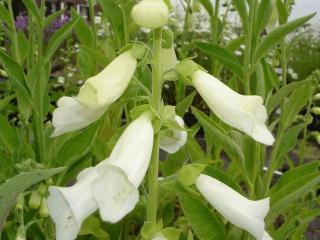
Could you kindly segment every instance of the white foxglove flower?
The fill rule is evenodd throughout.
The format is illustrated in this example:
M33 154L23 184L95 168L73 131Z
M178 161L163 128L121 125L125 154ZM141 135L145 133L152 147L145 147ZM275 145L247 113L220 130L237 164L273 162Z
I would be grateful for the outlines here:
M268 129L265 124L267 119L267 112L265 107L263 104L263 100L261 96L256 96L252 95L248 96L242 95L234 91L217 79L204 71L198 70L191 74L192 81L196 89L206 102L211 110L223 121L229 125L239 130L244 132L250 136L255 140L266 145L272 145L274 141L274 138Z
M99 119L103 115L106 110L106 107L97 108L93 109L88 107L84 105L78 101L73 97L68 97L64 96L59 99L57 103L58 107L53 113L53 117L52 122L53 126L55 127L54 132L51 136L53 137L58 136L64 133L73 131L81 129L89 125Z
M123 53L117 57L104 69L96 75L88 79L81 88L77 97L63 97L58 100L58 108L53 113L53 117L52 122L55 130L52 136L57 136L67 132L69 132L81 129L91 124L100 118L111 104L117 100L124 92L133 76L137 65L137 59L133 57L130 50Z
M162 0L143 0L134 6L131 12L131 15L135 23L139 26L153 29L161 27L167 23L169 16L169 11L168 7L164 1Z
M75 239L79 232L81 227L82 222L90 215L97 210L98 206L92 195L91 190L91 186L92 182L97 176L95 169L100 167L104 165L106 161L103 161L94 168L93 167L85 169L78 175L76 184L70 187L60 187L52 186L48 189L50 194L47 200L48 209L51 217L55 224L56 230L56 240L70 240Z
M264 219L267 214L269 210L269 198L256 201L249 200L225 184L213 178L203 174L201 174L196 181L196 185L199 191L210 204L226 219L235 225L247 231L253 235L258 240L262 240L265 235L264 228L265 226Z
M169 153L174 153L176 152L186 143L187 139L187 133L186 131L178 130L173 130L173 132L172 136L168 137L165 137L161 139L159 145L161 149ZM184 123L183 119L179 116L176 115L175 117L175 121L182 127L184 127Z
M102 219L113 223L119 221L128 213L133 210L139 198L139 193L138 188L144 178L147 171L151 156L153 144L153 127L151 122L151 118L148 113L144 113L129 125L123 133L116 144L110 156L106 166L98 169L97 170L98 177L92 182L92 194L98 205L100 213Z

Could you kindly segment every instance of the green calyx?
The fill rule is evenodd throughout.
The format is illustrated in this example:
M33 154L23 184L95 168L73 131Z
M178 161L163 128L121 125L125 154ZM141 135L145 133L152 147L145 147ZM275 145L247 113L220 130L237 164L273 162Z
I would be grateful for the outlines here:
M192 85L192 81L190 78L193 73L199 70L205 71L203 68L192 60L190 59L186 59L177 64L177 65L175 69L179 77L189 85Z

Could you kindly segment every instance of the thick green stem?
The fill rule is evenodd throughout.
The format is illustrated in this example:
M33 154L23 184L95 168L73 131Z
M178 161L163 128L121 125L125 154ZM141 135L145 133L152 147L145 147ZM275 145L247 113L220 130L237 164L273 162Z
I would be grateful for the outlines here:
M158 185L159 151L159 133L156 133L154 137L153 149L148 174L148 190L149 188L148 196L147 217L147 221L156 222L157 220L158 191ZM162 86L161 77L161 50L162 28L158 29L155 29L153 35L153 54L152 77L152 104L154 108L158 113L160 109L161 93Z
M256 9L257 1L258 0L250 0L250 4L249 21L249 26L248 30L246 34L245 46L244 59L244 93L248 95L249 95L251 91L250 91L251 65L252 44L253 32L254 22Z
M220 4L220 0L216 0L215 3L215 7L214 16L211 17L211 26L212 42L213 44L217 44L218 40L218 22L219 16ZM211 73L214 75L216 75L217 71L217 64L213 57L212 59L211 57Z
M121 0L121 8L123 23L123 27L124 35L125 45L129 44L130 39L129 35L127 19L126 11L125 6L125 1L123 0Z
M97 28L95 22L95 17L94 4L93 0L88 0L89 10L90 21L93 33L93 48L96 49L97 49ZM94 70L96 71L96 61L93 61Z
M44 89L46 88L46 84L45 79L43 79L44 76L42 68L45 68L42 66L43 52L43 27L41 23L38 27L38 53L37 64L39 69L38 76L37 88L33 95L34 110L33 111L34 123L34 127L35 139L37 147L38 155L38 162L46 162L45 138L44 134L43 115L43 109ZM44 0L42 0L40 10L43 17L45 13Z

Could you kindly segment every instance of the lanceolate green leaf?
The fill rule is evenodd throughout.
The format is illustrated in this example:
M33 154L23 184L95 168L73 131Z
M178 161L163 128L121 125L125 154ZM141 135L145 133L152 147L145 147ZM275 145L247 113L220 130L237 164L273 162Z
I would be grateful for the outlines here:
M93 34L92 30L85 21L82 17L78 16L77 12L73 9L72 8L71 13L72 18L79 18L79 20L77 24L75 26L75 31L78 38L81 44L82 44L89 47L93 47Z
M233 72L239 76L241 79L243 76L243 72L241 64L235 56L225 48L222 47L216 44L213 44L201 42L196 42L195 45L204 53L212 57L213 57L220 62L229 70Z
M222 129L213 121L209 117L199 110L195 108L192 108L192 112L203 127L205 129L214 137L216 142L220 143L220 144L231 159L235 160L240 167L243 167L244 160L244 156L238 144Z
M256 28L257 34L261 34L259 33L264 29L268 22L272 12L272 0L262 0L259 4L256 19Z
M68 34L70 34L73 29L78 21L78 18L73 18L72 20L64 25L57 31L54 34L50 39L48 45L46 49L45 57L44 58L44 62L45 64L49 62L51 57L63 41L64 41Z
M199 1L203 6L206 10L210 16L213 16L213 6L210 0L199 0Z
M5 6L1 3L0 4L0 20L7 24L12 30L13 28L14 24L15 23L11 21L11 18L9 13Z
M242 24L245 32L247 31L248 27L249 20L248 15L248 10L246 0L233 0L232 2L235 7L236 8L239 15L241 19Z
M2 143L6 148L12 154L15 148L16 144L18 144L18 141L17 136L14 129L10 124L7 119L4 116L0 115L0 143Z
M199 239L204 240L218 240L226 238L225 234L225 230L223 225L221 221L216 214L209 210L207 205L203 203L200 199L192 195L181 187L180 187L177 193L179 200L181 204L181 207L189 222L193 230Z
M193 92L186 97L184 99L177 103L176 110L177 115L182 116L184 116L186 112L192 103L193 100L196 94L196 91Z
M37 1L31 0L22 0L24 4L27 8L34 16L36 18L39 25L42 24L42 19L39 8L37 7L36 2Z
M275 193L271 194L271 207L267 219L268 222L273 221L275 217L276 217L283 212L290 208L291 204L305 195L309 191L313 188L320 183L320 173L318 170L317 172L305 175L298 177L291 181L286 184L283 188Z
M295 90L294 90L285 106L285 107L281 115L280 124L282 127L281 131L282 130L283 130L291 125L294 120L295 117L301 110L306 104L310 98L313 90L312 82L308 82L308 83Z
M296 89L307 84L309 84L310 80L306 80L302 81L298 81L290 83L286 85L281 88L268 100L267 105L268 112L269 114L273 111L274 111L277 106L283 101L286 96Z
M5 220L8 215L10 210L15 202L15 201L19 194L26 190L29 187L64 170L66 168L53 168L55 169L43 170L36 170L19 174L8 180L0 186L0 233L1 233Z
M69 167L82 157L88 153L92 147L92 145L94 142L97 135L97 131L99 123L95 123L95 124L89 127L75 137L71 139L66 143L57 156L55 162L59 165L61 164L65 166Z
M307 16L299 18L295 20L282 25L281 25L269 33L259 44L254 52L253 57L253 63L255 64L263 57L264 57L267 52L284 37L288 34L296 29L301 26L312 18L315 14L312 14Z

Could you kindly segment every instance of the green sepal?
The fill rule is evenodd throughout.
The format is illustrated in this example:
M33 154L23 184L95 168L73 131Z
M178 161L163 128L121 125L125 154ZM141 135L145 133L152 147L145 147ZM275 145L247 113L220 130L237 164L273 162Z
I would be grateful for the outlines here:
M185 165L179 170L178 175L178 180L182 185L186 186L190 186L194 184L201 173L205 168L207 166L204 164L187 164L189 165Z
M164 229L160 232L163 234L166 239L173 240L179 240L180 236L180 232L182 231L173 227L169 227Z
M139 59L139 60L144 59L148 52L148 47L146 45L139 43L136 42L132 44L132 54L134 58Z
M32 191L31 196L30 196L28 204L30 208L35 210L39 208L41 204L41 196L37 190L33 190L35 191Z
M148 240L156 233L161 231L163 227L163 223L162 220L159 220L157 223L146 221L143 226L141 230L141 235L144 240Z
M171 29L167 28L163 30L162 35L162 47L165 48L171 48L173 44L174 40L174 35Z
M174 121L176 113L175 110L175 106L167 105L166 105L162 107L161 110L160 114L162 121L169 121L173 120Z
M186 85L188 85L192 86L193 84L191 78L190 78L193 73L198 70L200 70L207 71L201 67L201 66L197 64L190 58L189 58L187 59L186 59L177 64L175 70L180 79L184 81Z
M140 105L136 107L131 110L130 111L130 116L133 120L139 117L143 112L150 111L151 109L150 110L150 105L148 104L142 104L144 105Z

